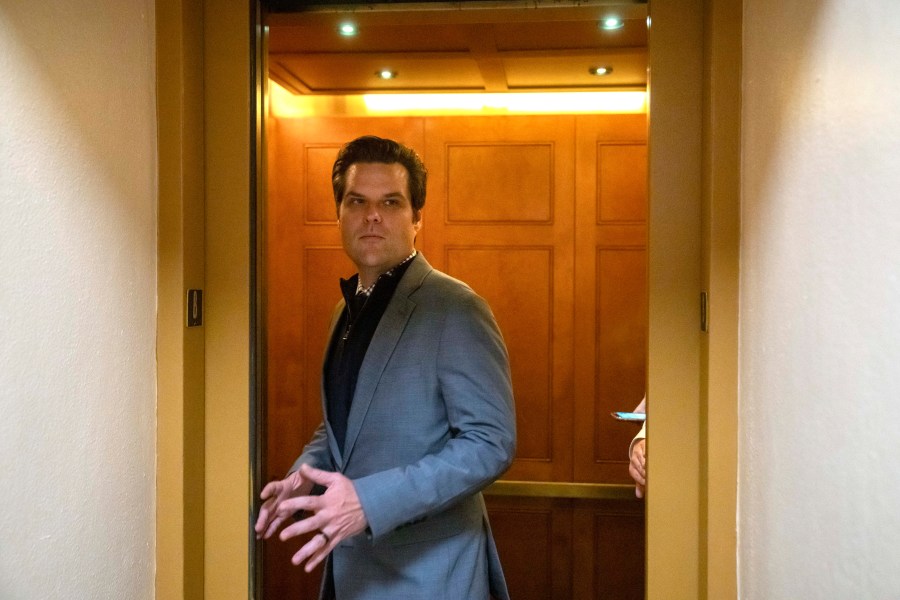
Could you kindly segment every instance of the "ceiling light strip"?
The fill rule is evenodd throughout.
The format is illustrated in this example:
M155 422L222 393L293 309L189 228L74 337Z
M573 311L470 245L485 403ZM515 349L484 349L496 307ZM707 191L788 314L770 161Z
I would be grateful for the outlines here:
M647 94L643 91L542 92L491 93L381 94L337 96L292 94L274 81L269 82L269 104L272 115L281 118L299 118L317 116L367 116L408 115L412 116L445 115L510 114L582 114L605 113L645 113L647 109Z

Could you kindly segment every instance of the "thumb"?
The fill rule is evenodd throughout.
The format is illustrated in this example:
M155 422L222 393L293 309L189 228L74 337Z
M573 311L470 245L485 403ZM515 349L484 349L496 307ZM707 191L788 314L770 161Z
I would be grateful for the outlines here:
M333 484L338 474L331 472L322 470L303 464L300 469L301 471L301 475L306 479L316 484L328 487Z

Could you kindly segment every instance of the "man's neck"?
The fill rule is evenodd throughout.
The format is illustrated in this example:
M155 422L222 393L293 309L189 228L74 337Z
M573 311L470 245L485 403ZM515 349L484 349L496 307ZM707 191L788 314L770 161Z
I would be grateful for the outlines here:
M381 275L389 270L379 271L365 271L361 269L358 274L359 278L358 283L358 288L366 289L375 284L375 283Z
M408 256L390 267L390 268L382 270L378 269L369 269L371 270L360 269L358 273L358 290L365 290L373 287L380 277L386 273L391 272L399 266L413 259L418 252L414 248Z

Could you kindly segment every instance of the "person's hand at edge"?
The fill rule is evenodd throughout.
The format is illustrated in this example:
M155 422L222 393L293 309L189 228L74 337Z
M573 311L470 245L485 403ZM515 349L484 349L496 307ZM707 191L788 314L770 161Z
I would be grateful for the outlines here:
M629 472L635 482L635 495L639 498L643 498L646 491L646 439L640 439L635 442L632 448L631 457L629 467Z

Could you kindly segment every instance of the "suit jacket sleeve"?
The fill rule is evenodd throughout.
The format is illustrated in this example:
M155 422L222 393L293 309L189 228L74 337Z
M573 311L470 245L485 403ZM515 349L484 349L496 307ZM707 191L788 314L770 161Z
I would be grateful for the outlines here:
M514 407L507 352L498 327L485 301L471 292L450 306L442 328L436 357L439 388L446 410L450 436L443 448L413 463L374 473L353 481L368 521L372 538L376 539L400 526L441 512L461 499L479 492L503 473L513 461L516 440Z
M324 422L319 425L314 433L309 443L304 447L303 451L289 470L289 474L299 469L303 464L307 464L315 468L323 470L333 470L328 444L326 428Z

